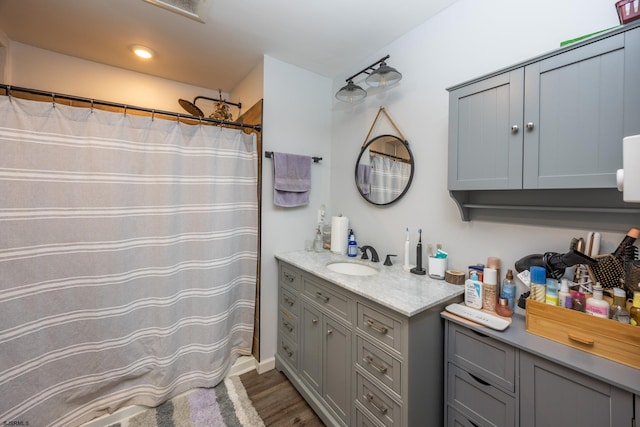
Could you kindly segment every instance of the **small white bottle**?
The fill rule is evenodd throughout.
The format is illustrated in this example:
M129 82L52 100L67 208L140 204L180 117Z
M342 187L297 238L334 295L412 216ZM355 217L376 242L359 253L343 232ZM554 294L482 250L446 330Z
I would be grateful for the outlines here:
M566 306L567 298L571 298L571 296L568 283L569 283L568 279L561 279L561 287L559 292L558 293L558 304L560 307L567 308Z
M597 317L605 318L609 319L609 312L610 306L608 302L603 299L603 290L602 286L598 282L593 288L593 296L587 299L586 304L586 313L593 315Z
M473 308L480 309L482 308L483 294L483 284L479 281L476 273L472 272L469 279L466 280L465 285L465 305Z

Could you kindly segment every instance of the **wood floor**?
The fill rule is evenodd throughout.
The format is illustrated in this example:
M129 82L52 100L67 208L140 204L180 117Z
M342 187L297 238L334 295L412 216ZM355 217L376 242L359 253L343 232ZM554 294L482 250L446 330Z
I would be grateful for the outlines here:
M254 370L239 376L256 410L267 426L325 427L325 425L317 416L289 381L285 375L274 369L260 375Z

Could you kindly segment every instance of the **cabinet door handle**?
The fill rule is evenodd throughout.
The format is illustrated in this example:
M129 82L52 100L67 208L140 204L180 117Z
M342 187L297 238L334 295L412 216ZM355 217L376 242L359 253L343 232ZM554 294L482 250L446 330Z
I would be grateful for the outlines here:
M367 320L367 324L369 327L382 334L387 334L388 330L388 328L382 326L378 326L371 320Z
M511 129L512 133L518 133L519 129L519 126L517 125L512 125Z
M323 300L326 304L330 299L330 298L324 295L320 292L318 292L320 291L316 292L316 297Z
M312 318L312 323L315 324L317 324L318 320L319 319L315 318L313 320Z
M486 386L490 386L490 383L487 382L470 373L468 374L476 381L481 384Z
M284 299L286 303L290 306L293 306L294 305L294 301L289 298L290 297L285 296Z
M371 393L367 393L365 397L370 404L375 407L378 411L384 415L388 412L388 408L387 408L382 404L379 405L374 402L374 397Z
M526 123L526 126L527 130L531 130L534 129L534 124L533 122L530 122Z
M379 372L383 374L387 372L388 368L386 366L382 365L377 365L374 361L374 360L371 356L367 355L364 359L364 361L375 369Z
M293 282L295 279L296 278L292 275L288 273L284 272L283 274L284 278L290 282Z
M288 332L292 332L294 328L293 327L290 323L286 322L283 322L284 327L285 327L290 331Z
M334 331L330 329L328 330L327 331L327 335L331 335L333 332Z

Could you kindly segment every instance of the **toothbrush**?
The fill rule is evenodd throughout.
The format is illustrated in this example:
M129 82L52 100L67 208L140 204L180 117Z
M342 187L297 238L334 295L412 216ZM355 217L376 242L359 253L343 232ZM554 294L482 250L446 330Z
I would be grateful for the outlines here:
M422 230L420 227L419 232L419 240L417 246L417 271L422 270L422 247L421 236Z
M404 269L407 270L410 268L409 254L410 250L410 242L409 229L410 228L406 227L406 239L404 245Z

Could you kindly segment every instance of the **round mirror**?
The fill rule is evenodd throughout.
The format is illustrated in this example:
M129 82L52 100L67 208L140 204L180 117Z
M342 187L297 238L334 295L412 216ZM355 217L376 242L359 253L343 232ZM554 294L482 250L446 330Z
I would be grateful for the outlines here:
M407 191L412 181L414 170L414 160L407 142L393 135L380 135L367 142L363 147L356 163L355 174L356 185L360 194L369 202L376 205L388 205L400 199Z

